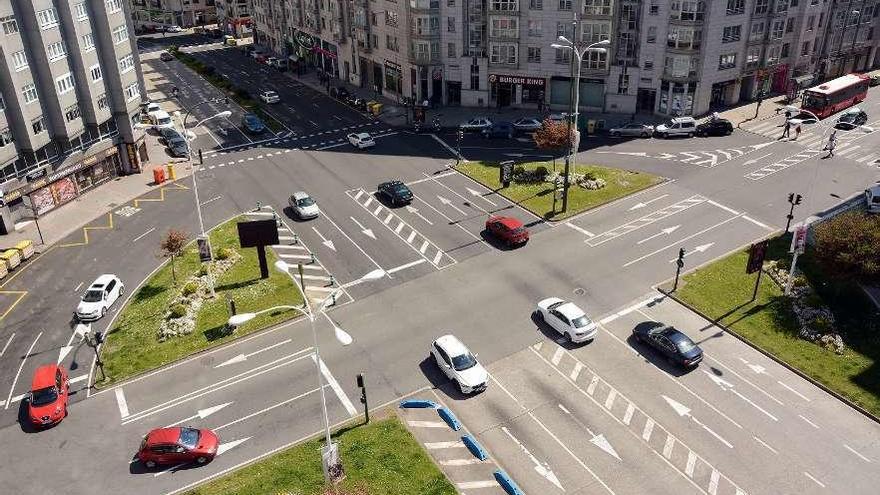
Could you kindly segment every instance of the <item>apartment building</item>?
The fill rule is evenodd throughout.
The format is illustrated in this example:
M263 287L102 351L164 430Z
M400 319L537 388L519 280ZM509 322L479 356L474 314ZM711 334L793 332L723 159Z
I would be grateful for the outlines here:
M851 71L871 69L878 64L875 0L378 0L253 0L256 42L297 63L319 67L339 78L394 99L478 107L569 108L573 70L571 50L551 47L560 35L583 46L610 39L605 51L588 50L581 59L578 89L582 111L631 113L642 112L663 115L699 115L747 100Z
M143 80L130 17L124 7L124 0L42 0L20 1L0 0L0 191L3 197L0 212L0 230L7 232L20 217L40 215L121 174L137 172L146 154L142 131L134 127L139 118Z
M251 15L252 9L250 0L216 0L215 4L218 27L227 33L239 38L252 36L253 32L251 28Z
M174 25L185 27L198 26L217 23L216 0L126 0L129 4L129 8L136 28L159 28Z

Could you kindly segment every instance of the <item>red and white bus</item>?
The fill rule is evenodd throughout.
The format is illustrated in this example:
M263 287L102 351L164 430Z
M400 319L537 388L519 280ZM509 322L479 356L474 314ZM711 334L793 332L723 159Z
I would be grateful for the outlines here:
M807 110L815 114L821 119L863 101L866 97L869 84L869 77L861 74L848 74L805 90L803 94L802 109Z

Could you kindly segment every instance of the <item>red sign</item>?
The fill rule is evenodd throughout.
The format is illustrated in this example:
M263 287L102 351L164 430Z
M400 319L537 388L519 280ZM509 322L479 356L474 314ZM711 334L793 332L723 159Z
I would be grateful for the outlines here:
M803 225L795 228L794 233L792 237L792 242L790 248L790 253L794 253L803 254L805 249L807 235L808 231L808 227Z
M313 47L313 51L317 53L319 53L334 59L338 58L336 54L330 51L323 49L319 47Z

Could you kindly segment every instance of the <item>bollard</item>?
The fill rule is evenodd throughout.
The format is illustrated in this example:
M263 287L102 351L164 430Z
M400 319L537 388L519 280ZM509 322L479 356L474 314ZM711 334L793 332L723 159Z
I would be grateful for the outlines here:
M310 263L314 264L315 262L316 264L316 258L315 254L310 252Z

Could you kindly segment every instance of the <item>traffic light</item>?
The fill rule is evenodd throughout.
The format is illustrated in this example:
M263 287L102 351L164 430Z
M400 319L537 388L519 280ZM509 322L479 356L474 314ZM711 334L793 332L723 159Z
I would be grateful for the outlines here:
M95 334L95 340L96 344L101 345L104 341L104 337L102 332L100 331L96 331Z
M795 193L790 193L788 197L788 202L793 204L794 202Z
M794 205L797 205L801 204L802 200L802 196L799 194L797 194L795 200Z

